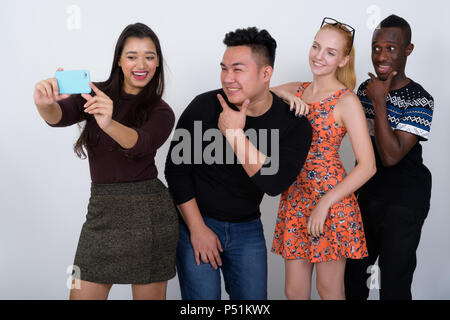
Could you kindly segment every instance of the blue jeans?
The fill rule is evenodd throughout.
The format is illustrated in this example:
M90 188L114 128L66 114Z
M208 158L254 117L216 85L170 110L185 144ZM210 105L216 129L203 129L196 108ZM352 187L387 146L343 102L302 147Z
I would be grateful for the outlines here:
M180 223L179 240L177 251L176 266L183 300L221 300L221 285L220 270L222 270L226 291L229 295L231 300L267 300L267 252L262 223L259 219L248 222L235 223L219 221L215 219L204 217L205 224L217 235L222 245L223 253L221 253L222 266L215 271L210 264L201 262L200 267L196 263L193 248L191 244L189 231L184 224Z

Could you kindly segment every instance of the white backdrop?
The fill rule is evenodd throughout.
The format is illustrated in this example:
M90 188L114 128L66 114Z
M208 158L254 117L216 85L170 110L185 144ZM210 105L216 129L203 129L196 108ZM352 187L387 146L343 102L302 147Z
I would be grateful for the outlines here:
M89 197L90 178L87 161L78 160L71 148L79 134L78 127L59 129L49 128L39 117L32 99L34 83L53 75L57 68L90 70L93 82L105 80L110 71L115 43L123 28L130 23L142 22L150 26L159 36L166 60L167 84L165 99L174 110L177 117L197 94L219 87L220 62L224 51L223 38L226 32L242 27L254 26L267 29L278 42L277 58L272 86L289 81L311 79L307 56L312 39L324 16L333 17L356 27L356 67L359 84L367 78L367 72L372 71L370 56L371 30L378 16L382 18L394 13L407 19L412 27L415 50L408 61L407 75L423 85L436 100L430 142L424 143L424 161L433 173L433 186L431 210L425 224L418 253L418 264L413 285L413 298L418 299L450 299L450 245L448 195L450 145L446 125L450 95L445 78L450 70L449 58L450 42L448 37L450 1L387 1L381 0L359 1L230 0L221 2L201 0L181 1L121 1L49 0L33 1L15 0L1 3L0 20L2 76L1 80L2 114L0 121L0 299L68 299L67 267L72 264ZM284 299L284 263L280 257L269 252L269 299ZM279 197L266 197L262 203L263 219L268 249L271 245ZM132 294L129 286L114 286L111 292L110 299L130 299ZM156 159L160 178L164 181L163 170L169 142L160 149ZM347 168L352 168L353 156L347 140L342 149L342 156ZM178 282L176 278L169 282L168 299L180 299ZM370 298L377 298L377 292L373 291ZM312 298L319 298L315 291Z

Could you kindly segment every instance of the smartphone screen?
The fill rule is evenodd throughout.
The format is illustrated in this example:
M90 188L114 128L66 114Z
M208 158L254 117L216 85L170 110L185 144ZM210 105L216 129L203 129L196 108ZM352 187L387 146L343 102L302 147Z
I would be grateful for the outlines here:
M91 93L91 89L89 85L90 80L90 76L89 71L85 70L72 70L70 71L57 71L55 74L55 78L57 79L59 91L59 94L74 94Z

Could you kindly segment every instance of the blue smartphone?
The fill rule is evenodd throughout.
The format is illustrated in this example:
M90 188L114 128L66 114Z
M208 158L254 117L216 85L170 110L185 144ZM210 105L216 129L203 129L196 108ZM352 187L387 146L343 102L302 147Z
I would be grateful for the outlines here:
M90 76L89 71L85 70L73 70L69 71L58 71L55 73L55 77L57 80L59 90L59 94L80 94L84 93L89 94L92 90L89 85L90 80Z

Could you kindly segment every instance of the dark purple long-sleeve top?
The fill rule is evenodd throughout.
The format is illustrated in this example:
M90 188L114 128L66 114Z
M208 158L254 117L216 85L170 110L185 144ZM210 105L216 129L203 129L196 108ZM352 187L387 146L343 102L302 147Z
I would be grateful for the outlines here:
M148 120L139 127L131 127L138 132L138 139L136 145L131 149L125 150L99 127L95 120L91 121L89 132L89 142L91 149L88 154L92 182L98 184L145 181L157 178L158 172L155 163L156 152L167 140L174 126L175 118L173 111L165 101L161 100L152 107ZM59 123L50 126L55 127L66 127L84 120L91 115L85 114L83 106L85 101L78 95L74 95L58 102L62 110L62 117ZM124 122L137 96L123 93L118 102L114 105L113 120L125 125Z

